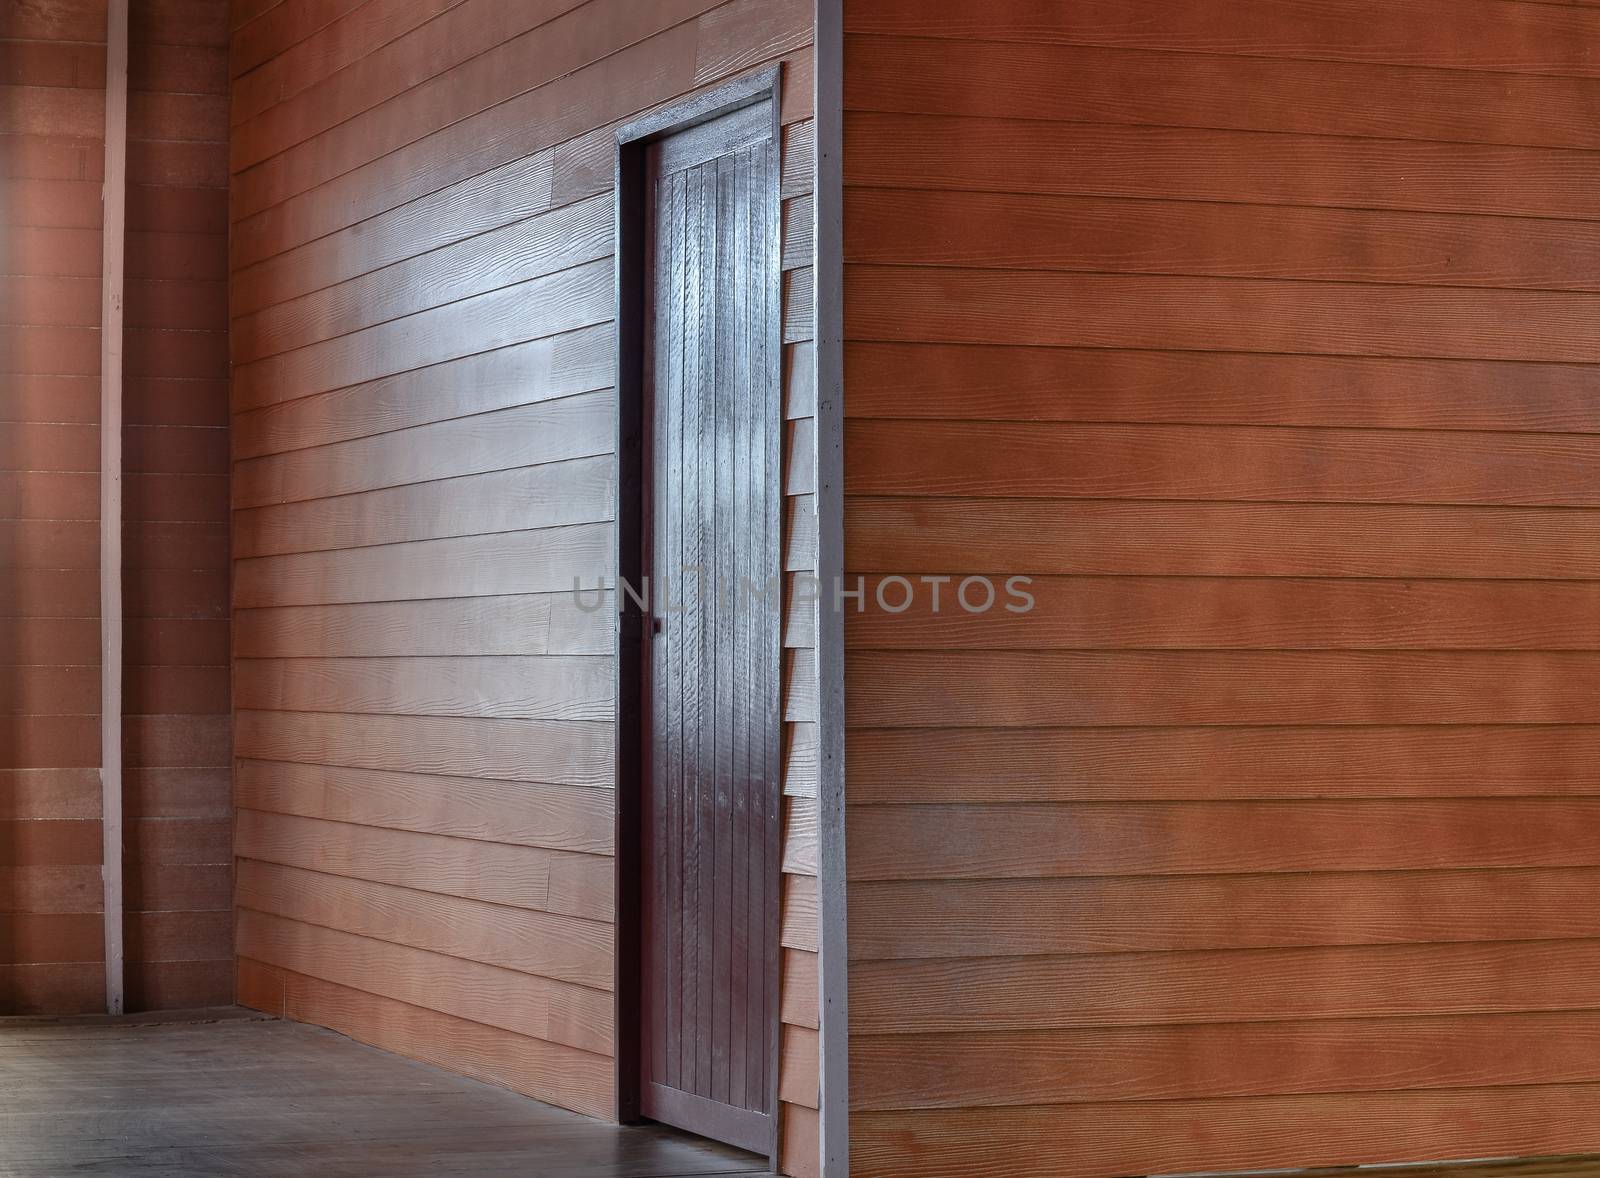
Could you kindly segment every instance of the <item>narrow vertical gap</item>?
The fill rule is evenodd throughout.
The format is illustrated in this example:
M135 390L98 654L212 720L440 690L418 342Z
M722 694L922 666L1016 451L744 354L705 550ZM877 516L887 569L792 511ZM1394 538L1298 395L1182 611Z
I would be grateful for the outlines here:
M122 728L123 611L122 596L122 427L123 327L128 53L128 0L108 0L105 135L101 341L101 488L100 521L102 869L106 1007L109 1014L122 1014L125 1007Z

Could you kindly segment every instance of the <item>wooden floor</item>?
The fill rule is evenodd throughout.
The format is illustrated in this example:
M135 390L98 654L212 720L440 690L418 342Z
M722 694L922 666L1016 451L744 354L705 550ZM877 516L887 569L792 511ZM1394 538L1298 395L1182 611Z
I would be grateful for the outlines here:
M232 1009L109 1019L0 1019L0 1177L53 1178L63 1174L160 1175L176 1178L301 1178L309 1174L337 1174L345 1178L407 1178L414 1175L525 1178L702 1178L769 1174L761 1159L659 1127L627 1128L606 1124L361 1045L329 1031ZM1287 1172L1316 1178L1600 1178L1600 1159L1565 1158L1511 1162Z
M1488 1160L1383 1166L1335 1167L1301 1170L1236 1173L1225 1178L1287 1178L1292 1175L1302 1178L1600 1178L1600 1157L1560 1157L1538 1159ZM1189 1175L1185 1178L1202 1178L1197 1175Z
M602 1123L373 1049L318 1028L226 1011L205 1012L213 1021L167 1019L160 1022L0 1020L0 1176L29 1178L77 1173L195 1178L297 1178L317 1174L402 1178L412 1175L638 1178L765 1174L762 1159L657 1127L624 1128Z

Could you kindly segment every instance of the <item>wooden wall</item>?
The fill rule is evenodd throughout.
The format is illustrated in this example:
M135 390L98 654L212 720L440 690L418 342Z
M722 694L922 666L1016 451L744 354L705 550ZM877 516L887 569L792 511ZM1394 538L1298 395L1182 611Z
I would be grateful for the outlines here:
M847 619L852 1155L857 1175L1108 1175L1577 1151L1600 1149L1600 793L1594 768L1600 747L1600 480L1600 9L1494 0L988 3L852 0L847 5L847 557L860 574L1033 575L1034 612L872 611Z
M0 191L3 352L0 369L0 721L0 1013L81 1013L105 1009L100 835L99 622L100 327L106 11L104 0L56 0L9 8L0 31ZM125 313L124 465L127 1003L130 1010L196 1006L231 1001L227 603L226 24L222 7L170 0L135 3L131 21Z
M9 6L0 22L0 322L0 1014L104 1011L99 706L99 421L101 226L106 21L103 1L71 7Z
M135 1L130 13L127 236L125 267L124 513L126 926L128 1010L166 1009L230 1003L233 993L228 577L227 135L228 131L227 6Z
M810 567L809 251L811 5L808 0L587 0L368 0L318 4L242 0L233 5L231 262L238 949L241 999L597 1116L612 1113L612 649L611 623L574 607L572 583L607 571L612 543L612 172L614 126L643 110L773 60L783 60L789 411L790 567ZM800 620L789 630L790 814L786 940L786 1150L797 1172L814 1165L814 1005L805 987L813 949L814 779L805 732L816 692Z

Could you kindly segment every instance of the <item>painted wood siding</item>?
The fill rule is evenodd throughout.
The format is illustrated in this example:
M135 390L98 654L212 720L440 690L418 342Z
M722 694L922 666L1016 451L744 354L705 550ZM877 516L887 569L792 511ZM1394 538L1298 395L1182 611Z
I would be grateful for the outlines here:
M165 0L135 4L130 24L124 412L125 814L127 1009L155 1009L225 1003L232 998L227 648L226 23L216 10ZM6 640L0 659L0 711L8 731L0 749L0 879L9 914L0 948L0 1013L78 1013L104 1010L99 707L99 404L106 14L103 0L18 7L4 23L0 124L4 223L0 429L0 529L4 530L0 601Z
M0 27L0 222L0 572L0 907L0 1014L104 1011L99 704L99 564L101 184L104 161L105 10L99 1L69 7L15 9Z
M916 0L846 2L847 566L860 575L1030 575L1037 608L1025 615L927 607L847 615L852 1173L868 1176L1101 1175L1572 1152L1599 1148L1600 871L1596 612L1600 324L1600 9L1495 0L1388 5L1372 1L929 5Z
M816 577L814 312L811 281L814 171L813 126L809 119L785 133L781 164L784 300L785 421L782 458L785 473L784 550L786 605L783 628L784 765L784 874L780 934L783 957L780 988L782 1031L779 1080L781 1161L785 1173L807 1178L818 1172L817 959L818 929L816 899L818 823L816 738L818 681L815 653L815 616L810 583Z
M230 1003L234 995L230 743L227 259L228 27L225 4L136 3L130 12L127 237L125 264L124 516L126 921L128 1010L169 1009Z
M793 0L729 0L380 3L236 4L232 50L232 313L236 770L240 983L242 999L595 1115L612 1112L612 650L610 621L573 606L572 579L606 572L613 541L612 176L614 127L642 111L772 61L784 61L785 222L808 235L811 5ZM790 483L795 511L809 506L809 390L790 380ZM807 238L793 241L786 333L794 373L810 323ZM789 715L803 717L815 692L805 654L790 666ZM807 871L804 798L791 803L791 865ZM793 568L810 567L812 527L799 519L786 540ZM797 899L787 938L814 938ZM809 1089L791 1088L803 1130ZM808 789L803 755L790 788ZM805 1018L800 982L788 994Z

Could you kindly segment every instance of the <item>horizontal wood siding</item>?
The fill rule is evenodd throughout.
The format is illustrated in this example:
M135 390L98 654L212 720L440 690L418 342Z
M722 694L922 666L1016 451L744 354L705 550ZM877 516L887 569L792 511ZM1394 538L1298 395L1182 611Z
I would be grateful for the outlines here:
M130 27L129 177L124 416L125 733L127 1003L129 1010L187 1008L230 1003L234 993L230 754L228 361L227 356L227 28L222 5L181 20L165 19L156 4ZM195 885L178 891L161 885L174 872Z
M1580 1152L1600 1149L1600 1074L1595 1053L1600 883L1595 639L1600 276L1598 8L1504 0L1388 5L1371 0L1173 5L1154 0L931 5L912 0L846 3L846 551L867 603L846 613L852 1173L870 1176L1101 1176ZM956 597L962 577L1031 576L1032 611L966 611Z
M780 1059L780 1153L783 1172L807 1178L819 1172L817 1028L817 915L815 905L818 782L815 752L818 688L812 583L816 577L814 316L809 285L811 259L812 163L808 139L801 168L794 159L784 159L783 226L785 392L784 448L786 544L784 561L786 601L783 623L784 767L784 902L780 921L783 950ZM792 902L802 892L813 897L810 907ZM793 948L803 941L810 949Z
M605 613L577 608L571 586L609 572L613 533L612 167L615 126L643 111L773 61L782 61L789 492L786 569L813 569L808 298L812 5L802 0L681 0L644 6L609 0L467 1L451 4L240 5L232 43L230 278L238 904L241 998L587 1113L612 1113L612 632ZM791 658L785 767L794 866L803 871L815 761L805 751L815 661ZM785 1019L815 1026L813 960L799 948L785 955ZM809 1104L804 1038L788 1037L785 1099ZM815 1127L785 1116L795 1173L815 1167ZM788 904L784 940L815 944L814 909ZM798 650L811 628L797 621L785 641Z
M105 1010L101 863L99 549L101 229L101 182L104 172L106 5L100 0L57 12L44 5L9 11L0 29L0 52L6 64L0 91L0 450L0 909L0 1015L85 1013Z

